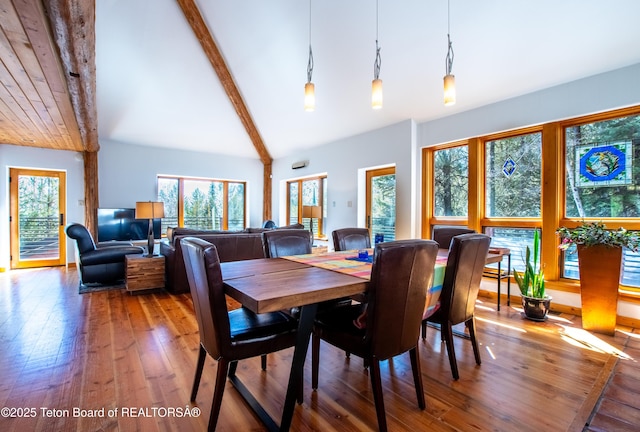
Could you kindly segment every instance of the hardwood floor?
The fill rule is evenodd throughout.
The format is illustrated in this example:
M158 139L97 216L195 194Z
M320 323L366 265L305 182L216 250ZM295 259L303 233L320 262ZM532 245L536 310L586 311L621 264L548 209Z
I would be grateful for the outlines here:
M53 268L0 273L0 407L8 407L0 415L0 431L201 431L207 427L216 363L208 357L196 406L188 402L197 357L198 333L190 298L186 295L175 296L160 292L131 295L120 289L79 295L76 269ZM619 329L614 338L582 332L578 317L557 314L542 324L521 319L519 310L505 306L498 313L492 301L480 298L477 308L478 337L482 347L482 366L476 366L469 340L454 338L461 379L453 382L445 349L436 330L429 328L427 339L419 344L428 409L418 410L408 356L401 356L381 364L389 430L476 431L634 431L640 423L640 335L631 329ZM345 358L344 353L322 343L319 391L310 390L310 358L306 363L304 403L296 408L291 429L295 431L350 431L377 430L377 425L368 372L357 357ZM240 362L237 373L274 417L281 411L292 350L269 356L267 372L261 372L258 358ZM230 383L226 385L218 431L265 430ZM192 416L196 407L201 409L200 416Z

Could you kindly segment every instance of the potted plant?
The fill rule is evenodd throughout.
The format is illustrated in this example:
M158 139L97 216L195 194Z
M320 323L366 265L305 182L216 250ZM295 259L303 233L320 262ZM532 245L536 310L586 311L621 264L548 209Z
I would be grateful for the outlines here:
M580 273L580 279L582 310L582 325L584 329L606 334L613 335L615 331L617 312L618 293L622 259L622 249L627 248L634 251L638 250L638 233L624 229L610 230L601 222L584 222L576 228L561 227L556 231L561 239L560 248L565 250L575 243L577 248Z
M520 289L523 309L526 318L536 321L544 321L548 312L551 300L550 296L546 295L545 290L544 272L538 262L540 242L540 237L539 230L534 230L533 250L533 254L528 245L526 248L525 259L525 269L523 273L519 273L515 268L513 271L515 281Z

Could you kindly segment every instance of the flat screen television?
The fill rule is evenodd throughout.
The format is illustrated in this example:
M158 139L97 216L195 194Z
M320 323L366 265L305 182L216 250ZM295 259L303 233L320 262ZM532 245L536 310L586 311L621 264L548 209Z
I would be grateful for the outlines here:
M135 208L121 208L117 209L111 208L98 208L98 242L117 241L147 240L149 219L135 219ZM154 238L159 239L161 236L161 219L157 218L153 220L153 228Z

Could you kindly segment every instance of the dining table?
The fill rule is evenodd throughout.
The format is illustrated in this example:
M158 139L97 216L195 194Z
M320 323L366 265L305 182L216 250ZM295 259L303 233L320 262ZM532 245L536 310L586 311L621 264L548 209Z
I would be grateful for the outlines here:
M360 298L367 291L371 274L373 249L368 249L366 259L356 251L346 251L227 262L221 264L225 293L255 313L263 313L296 308L300 309L297 335L280 425L271 417L236 375L230 380L270 431L288 431L292 421L296 399L303 374L304 363L318 304L324 301L345 297ZM436 306L440 295L447 257L438 259L434 269L434 277L430 286L426 287L428 293L425 311Z

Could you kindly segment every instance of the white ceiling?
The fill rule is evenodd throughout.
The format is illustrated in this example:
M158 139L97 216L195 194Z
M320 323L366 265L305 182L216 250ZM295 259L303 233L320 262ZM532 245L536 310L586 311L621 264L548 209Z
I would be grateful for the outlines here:
M447 47L447 0L379 0L379 38L382 60L380 77L384 84L384 109L375 112L370 106L370 92L375 54L376 22L376 0L313 0L311 6L311 40L315 63L313 78L316 88L316 110L311 113L302 110L309 41L309 2L305 0L199 0L197 4L221 51L266 146L273 158L283 157L299 149L366 132L410 118L422 122L640 62L640 0L451 0L450 32L455 54L453 69L457 86L457 104L446 108L442 101L442 85ZM185 149L259 158L254 148L193 33L175 0L100 0L96 2L96 49L99 138L135 144Z

